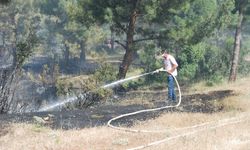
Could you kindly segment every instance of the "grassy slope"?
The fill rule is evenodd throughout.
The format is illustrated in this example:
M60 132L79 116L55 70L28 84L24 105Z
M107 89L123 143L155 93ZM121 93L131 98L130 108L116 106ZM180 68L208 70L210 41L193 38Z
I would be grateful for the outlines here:
M71 130L67 131L61 130L54 130L34 124L13 124L8 128L8 133L3 136L0 136L0 149L28 150L41 149L53 149L57 150L61 149L72 150L86 150L116 150L130 148L166 138L195 131L202 129L203 131L173 139L159 145L148 148L149 149L165 150L168 149L217 149L248 149L250 145L250 88L249 90L250 77L241 79L234 83L229 84L225 83L219 86L213 87L205 87L203 83L198 84L192 87L189 91L191 93L202 93L217 90L221 90L230 89L235 91L236 95L224 99L223 102L226 108L223 112L209 114L197 113L166 113L153 120L149 120L146 122L139 122L131 128L149 130L165 130L160 133L132 133L119 131L106 127L100 127L77 130ZM209 125L197 128L187 129L183 129L183 127L191 126L206 122L215 121L215 125L220 124L219 120L242 115L245 114L243 118L238 120L246 119L247 120L236 124L229 124L222 127L213 128Z

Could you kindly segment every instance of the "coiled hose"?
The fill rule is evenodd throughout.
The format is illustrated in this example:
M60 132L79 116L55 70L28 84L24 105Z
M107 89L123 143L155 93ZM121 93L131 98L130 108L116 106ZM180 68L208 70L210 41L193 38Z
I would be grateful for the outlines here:
M154 131L140 130L130 129L122 127L118 127L111 124L112 122L113 121L129 116L135 115L140 113L156 111L165 109L169 108L173 108L178 107L181 103L181 99L182 97L180 87L178 82L175 76L172 75L174 79L178 89L179 95L179 99L177 104L175 105L170 105L152 109L147 109L134 112L123 114L114 118L110 119L107 124L109 127L119 130L127 131L132 132L156 132ZM152 71L154 72L151 72L151 74L154 73L156 73L156 71ZM159 70L165 72L167 71L165 70Z

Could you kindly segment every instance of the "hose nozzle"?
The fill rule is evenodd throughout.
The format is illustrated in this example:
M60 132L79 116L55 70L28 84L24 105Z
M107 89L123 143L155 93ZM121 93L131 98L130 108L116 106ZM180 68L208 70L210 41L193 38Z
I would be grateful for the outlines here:
M160 69L157 70L159 71L164 71L164 68L160 68Z
M164 71L164 68L159 68L161 69L158 69L152 72L152 74L157 73L161 72L159 71Z

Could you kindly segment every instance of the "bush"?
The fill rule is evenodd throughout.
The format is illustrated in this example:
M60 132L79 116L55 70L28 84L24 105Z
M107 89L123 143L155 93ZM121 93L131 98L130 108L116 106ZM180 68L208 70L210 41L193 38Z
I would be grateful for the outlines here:
M117 73L114 67L113 68L110 64L106 63L102 63L100 67L101 68L99 68L95 71L94 76L93 75L95 81L97 82L95 83L102 84L103 84L111 82L116 80L116 77Z
M88 76L87 80L85 77L84 79L80 77L76 78L70 78L58 79L56 83L57 94L58 96L62 96L69 95L76 96L79 98L72 104L67 104L66 108L68 109L85 108L89 106L93 105L106 100L112 93L112 89L107 89L101 88L105 83L106 82L114 81L116 75L113 67L108 64L105 63L101 65L99 69L97 69L93 76Z
M197 74L197 71L199 67L198 62L202 60L203 59L206 48L206 44L202 43L192 46L188 47L186 47L181 51L180 55L178 55L178 62L180 67L178 67L179 71L179 76L181 80L185 81L189 81L195 79Z
M250 64L248 59L247 61L245 57L248 56L249 58L250 52L250 48L248 47L250 43L250 41L244 41L246 42L242 44L242 46L240 54L239 65L239 70L238 68L239 73L244 74L242 75L246 75L250 73Z
M185 64L187 65L182 65L182 68L180 69L178 74L180 75L177 75L181 78L179 79L183 81L188 81L193 80L196 74L198 67L198 65L196 64Z
M206 85L209 86L214 86L214 85L222 83L222 82L224 78L224 76L223 76L219 73L215 73L214 75L210 76L208 80L206 81Z

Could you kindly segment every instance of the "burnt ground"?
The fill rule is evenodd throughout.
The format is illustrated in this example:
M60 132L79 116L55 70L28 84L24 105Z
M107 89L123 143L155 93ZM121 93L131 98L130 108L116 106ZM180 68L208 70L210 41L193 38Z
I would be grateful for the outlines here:
M127 106L108 105L100 106L92 108L88 108L84 110L63 111L57 112L44 112L34 113L12 114L0 114L0 136L4 135L8 132L7 129L10 123L35 123L42 124L45 126L51 127L53 129L79 129L89 127L99 126L106 125L108 121L112 118L122 114L150 108L148 106L142 105L136 104L138 105L125 105ZM221 91L215 91L204 94L183 95L181 105L177 108L168 109L164 110L139 114L118 120L112 124L130 126L136 121L140 120L141 121L157 117L163 113L178 112L189 112L198 113L196 112L205 113L212 113L222 111L224 107L220 102L226 97L234 95L234 92L230 90L225 90ZM153 105L151 108L161 107L170 104L168 104L162 100L152 100Z

